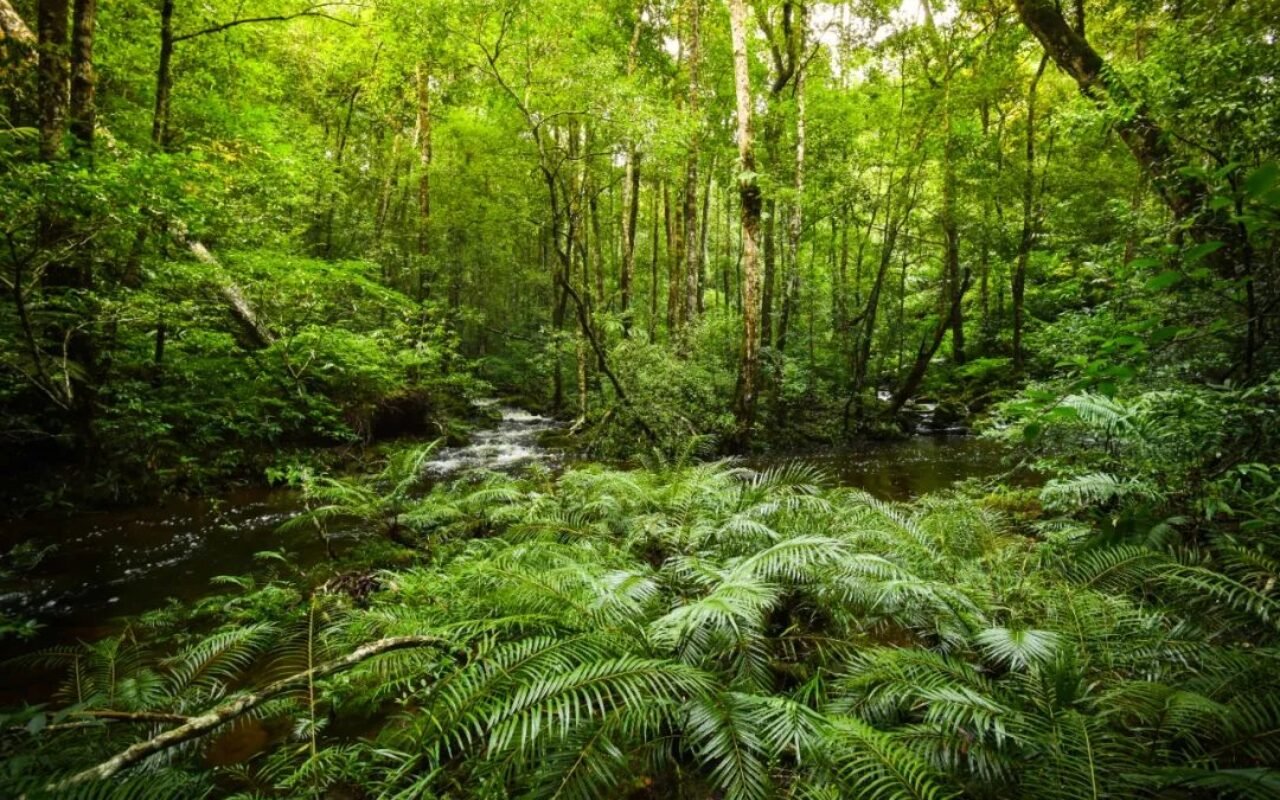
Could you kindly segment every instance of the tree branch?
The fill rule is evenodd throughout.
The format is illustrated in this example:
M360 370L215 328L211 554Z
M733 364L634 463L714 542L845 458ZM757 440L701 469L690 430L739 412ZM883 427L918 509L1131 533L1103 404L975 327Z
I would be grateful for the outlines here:
M327 7L349 5L345 3L322 3L292 14L276 15L238 19L223 23L201 30L175 36L172 40L176 43L203 36L215 34L242 25L269 22L287 21L304 17L317 17L353 27L358 25L354 22L330 15L318 10Z
M84 782L107 779L155 754L162 752L203 735L261 705L270 699L294 688L350 668L372 657L397 650L447 644L445 640L431 636L405 636L381 639L364 645L344 656L271 683L256 692L242 695L203 714L189 719L185 724L133 745L93 767L83 771L48 789L56 792Z

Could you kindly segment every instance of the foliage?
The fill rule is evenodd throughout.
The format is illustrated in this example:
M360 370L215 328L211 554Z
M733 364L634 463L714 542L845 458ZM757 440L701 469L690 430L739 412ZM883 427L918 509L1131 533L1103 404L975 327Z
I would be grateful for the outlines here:
M32 708L16 718L30 730L9 742L10 754L44 776L98 759L123 741L103 742L95 725L52 729L88 709L198 711L281 658L296 661L308 647L331 654L385 636L435 635L450 642L445 650L389 655L319 684L316 700L284 698L262 714L304 721L371 713L384 721L376 740L355 742L318 733L315 749L282 745L244 765L214 770L217 780L282 797L357 784L384 796L442 792L597 797L640 784L659 794L697 787L729 797L803 796L946 797L1128 797L1187 782L1262 797L1274 776L1254 767L1277 759L1277 618L1268 600L1208 565L1179 564L1150 551L1029 539L1004 516L962 496L934 496L911 507L885 503L855 490L823 488L823 475L800 465L759 472L721 463L628 472L582 467L555 480L471 477L423 497L407 515L435 515L445 532L430 563L382 573L383 590L360 602L331 594L226 612L221 626L164 655L150 653L134 632L81 649L51 651L36 658L72 665L58 713ZM199 745L164 760L180 770L198 759ZM1234 612L1204 615L1205 599ZM299 724L304 743L313 727Z

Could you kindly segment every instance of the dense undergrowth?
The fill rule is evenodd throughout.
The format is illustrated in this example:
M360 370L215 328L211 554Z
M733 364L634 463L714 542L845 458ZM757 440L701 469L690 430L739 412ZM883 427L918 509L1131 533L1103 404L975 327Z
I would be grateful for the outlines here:
M242 293L271 324L272 341L249 349L240 342L207 265L191 260L172 260L147 281L145 290L96 297L100 312L116 321L104 335L99 354L108 361L96 401L101 408L92 421L92 449L79 451L60 409L40 406L30 387L6 384L2 389L14 428L54 431L51 440L15 438L0 466L9 476L10 514L36 505L129 503L166 493L207 493L233 480L262 481L265 469L291 459L334 460L344 448L399 436L460 438L472 413L467 402L485 386L458 359L456 339L436 307L381 285L374 264L355 261L334 263L256 251L225 255Z
M1280 5L1265 0L852 2L785 0L249 0L0 0L0 514L128 503L173 492L212 497L230 481L294 483L306 507L285 525L323 538L333 559L304 571L293 553L265 550L253 574L223 576L207 599L105 624L115 635L27 655L11 666L64 676L56 693L32 690L0 716L0 795L120 797L583 797L1052 800L1280 797L1280 126ZM799 465L757 472L726 458L852 444L914 430L963 424L1008 443L1043 486L972 482L906 503L887 503ZM471 400L497 396L561 419L567 447L602 464L430 483L423 468L432 446L457 443L478 413ZM2 553L0 577L17 575L52 548L37 536ZM0 618L3 643L36 635L36 620Z
M1271 470L1239 458L1212 470L1223 443L1200 435L1228 407L1256 422L1253 447L1274 447L1274 388L1232 394L1160 393L1123 404L1085 395L1069 398L1041 418L1042 438L1075 465L1040 490L977 486L895 505L854 489L830 488L822 473L800 465L757 472L727 463L664 462L631 471L581 466L557 477L538 468L518 478L482 472L420 492L422 450L405 452L370 482L309 478L310 513L292 522L324 533L335 519L355 521L371 538L334 574L299 575L279 553L268 575L225 579L227 594L146 615L109 640L32 655L28 663L66 669L66 680L52 702L7 715L5 778L10 792L131 796L343 797L522 796L973 798L1274 797L1280 778L1270 767L1280 761L1280 604L1274 594L1280 563ZM211 766L209 751L238 730L227 725L144 759L106 783L60 781L184 719L232 703L242 692L395 637L413 637L418 644L272 695L250 713L274 738L247 762ZM1192 474L1202 482L1183 494L1169 488ZM129 722L130 712L175 715ZM1172 420L1195 429L1194 447Z

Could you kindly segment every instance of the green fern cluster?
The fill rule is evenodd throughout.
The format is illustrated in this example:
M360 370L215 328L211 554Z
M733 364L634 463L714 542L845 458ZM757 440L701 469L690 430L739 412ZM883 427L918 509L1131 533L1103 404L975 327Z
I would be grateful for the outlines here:
M167 660L132 663L122 673L167 687L127 702L194 712L237 690L284 641L341 653L377 637L439 636L449 647L400 651L378 657L268 709L302 721L293 736L253 762L214 772L218 787L245 797L317 796L354 789L378 797L603 797L634 793L660 797L985 798L1275 797L1280 782L1280 705L1279 616L1269 588L1157 550L1031 536L974 500L938 495L907 505L885 503L857 490L827 489L823 474L801 465L756 472L728 462L632 471L581 468L555 479L475 476L429 494L420 510L443 535L429 565L387 572L368 606L314 599L287 620L221 631ZM361 714L383 718L378 734L357 739L327 734L324 719ZM121 704L105 687L120 683L95 677L87 706ZM146 763L150 771L197 764L193 751ZM66 730L57 741L84 742L85 730Z

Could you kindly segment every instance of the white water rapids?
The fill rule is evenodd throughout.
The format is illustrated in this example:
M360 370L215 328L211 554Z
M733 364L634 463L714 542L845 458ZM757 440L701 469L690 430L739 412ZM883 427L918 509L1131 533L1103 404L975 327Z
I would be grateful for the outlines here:
M553 419L508 406L498 406L502 419L496 427L475 432L470 444L441 450L425 466L430 474L444 476L465 470L479 468L500 470L536 461L546 462L555 455L538 445L537 440L541 434L557 427ZM497 401L479 401L477 405L488 406L497 405Z

